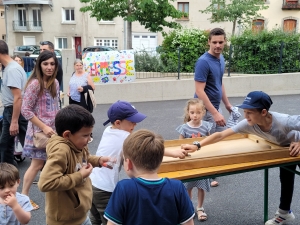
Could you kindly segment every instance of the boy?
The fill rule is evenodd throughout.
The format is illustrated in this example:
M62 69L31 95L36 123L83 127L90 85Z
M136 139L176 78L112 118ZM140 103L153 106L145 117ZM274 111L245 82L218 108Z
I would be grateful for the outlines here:
M289 146L290 154L292 156L298 156L300 152L300 116L292 116L275 112L269 112L269 109L272 104L272 100L267 94L261 91L254 91L249 93L242 104L237 107L244 109L245 119L241 121L236 125L224 131L215 133L209 136L200 142L194 142L194 145L182 145L182 148L188 151L200 150L201 147L220 141L226 137L235 133L254 134L280 146ZM294 180L295 174L288 171L280 167L281 195L279 208L277 211L274 218L266 222L265 225L282 225L295 219L294 215L290 209L294 186ZM285 166L295 172L297 165Z
M119 175L121 164L123 142L134 129L137 123L142 121L147 117L143 114L138 112L133 105L128 102L120 100L111 105L107 113L109 119L102 125L106 126L109 122L113 125L106 128L102 136L96 155L107 155L114 159L113 169L109 170L106 168L94 168L90 176L92 181L93 195L92 207L90 211L90 219L93 225L101 224L106 225L107 221L104 217L104 211L119 179ZM184 157L185 150L175 151L165 152L165 155L173 157Z
M164 141L161 136L147 130L139 130L129 135L125 141L123 147L124 170L131 179L126 179L119 181L110 199L107 207L105 211L105 218L108 219L108 225L117 224L135 224L154 225L152 224L167 225L184 224L189 225L193 224L194 211L192 203L181 181L165 178L159 178L157 171L162 161L164 153Z
M41 191L46 193L46 203L45 207L46 219L46 223L50 225L64 225L69 224L80 225L89 225L91 224L87 214L91 207L92 197L92 186L89 176L94 166L101 166L110 159L107 157L90 156L87 146L95 121L91 113L79 105L72 104L58 111L55 120L55 124L57 135L53 135L48 142L46 150L47 154L47 161L40 175L38 186Z
M0 225L18 225L30 223L31 215L30 211L34 209L33 208L28 197L28 196L18 193L17 189L20 183L20 179L19 172L16 167L11 164L5 163L0 163Z
M104 130L96 155L106 155L116 159L112 169L104 168L94 168L90 176L92 182L93 196L92 207L90 211L90 219L93 225L101 224L106 225L108 221L103 216L110 197L115 188L117 183L119 180L119 175L121 164L121 155L123 143L126 138L133 130L137 123L143 121L146 117L144 114L140 113L128 102L120 100L111 105L107 113L109 119L102 125L106 126L110 121L111 125Z

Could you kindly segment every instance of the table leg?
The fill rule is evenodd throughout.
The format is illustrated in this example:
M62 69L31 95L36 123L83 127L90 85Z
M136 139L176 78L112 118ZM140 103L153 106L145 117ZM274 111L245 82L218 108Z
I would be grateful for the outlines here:
M268 169L265 169L264 172L264 224L268 219Z

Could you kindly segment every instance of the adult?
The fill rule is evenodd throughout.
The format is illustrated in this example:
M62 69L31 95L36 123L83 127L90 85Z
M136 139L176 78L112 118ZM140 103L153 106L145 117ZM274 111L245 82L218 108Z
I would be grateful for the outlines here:
M26 85L22 107L22 115L28 120L29 120L23 152L24 157L32 158L31 163L24 176L22 193L28 196L31 185L38 172L41 170L47 157L46 152L46 148L38 148L34 146L33 139L34 132L42 132L49 137L55 133L55 117L59 109L59 85L56 79L56 74L58 70L58 61L54 52L47 51L43 51L37 59L36 65ZM35 210L39 208L39 206L35 202L31 200L31 203Z
M204 103L206 109L206 113L202 120L214 123L210 133L221 131L226 129L226 124L225 119L220 108L221 99L225 105L226 109L231 113L231 105L228 99L226 94L224 85L222 82L222 80L225 68L225 61L222 52L226 43L226 35L223 29L219 28L216 28L210 31L208 40L209 50L199 57L196 63L195 68L195 74L194 78L195 82L195 93L194 97L201 99ZM212 181L210 186L218 186L218 181Z
M266 93L259 91L254 91L249 93L242 104L237 107L244 109L245 119L241 121L236 125L221 132L217 132L204 139L195 145L183 145L182 148L186 150L200 150L201 146L208 145L220 141L229 136L236 133L253 134L265 139L280 146L289 146L290 156L298 156L300 153L300 115L292 116L275 112L269 112L269 109L272 104L272 100ZM290 169L292 171L296 171L297 165L291 165L280 169L281 195L279 208L275 214L275 217L267 221L264 225L281 225L294 220L295 216L290 209L293 195L295 174L285 169L286 168Z
M41 53L46 50L53 52L54 52L54 44L52 42L48 41L41 41L40 44L40 53ZM60 88L60 90L62 90L63 72L62 67L60 62L58 60L58 69L56 77L57 81L58 80Z
M28 79L35 65L34 66L34 62L32 58L30 58L30 54L31 53L27 52L25 53L25 57L23 57L24 65L24 69L27 75L27 79Z
M24 63L23 58L18 55L15 55L11 58L18 63L18 64L24 68Z
M75 104L80 105L91 112L92 112L92 109L91 102L86 101L85 95L88 91L89 90L94 90L95 86L89 73L85 72L83 69L83 63L80 59L76 59L74 63L74 68L75 72L72 75L69 84L68 97L69 95L69 104Z
M9 56L8 45L2 40L0 40L0 62L4 67L1 87L2 95L2 102L4 106L3 117L2 131L0 139L0 150L1 162L6 162L14 165L14 144L15 136L18 136L20 142L23 147L27 126L27 121L21 114L22 97L24 89L26 82L26 74L23 68Z

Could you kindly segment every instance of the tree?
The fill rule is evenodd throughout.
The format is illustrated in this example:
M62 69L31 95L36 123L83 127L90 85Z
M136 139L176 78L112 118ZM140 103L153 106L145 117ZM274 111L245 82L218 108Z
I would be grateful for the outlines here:
M228 21L233 23L232 34L233 36L235 32L236 24L251 23L252 19L261 16L258 12L260 10L266 9L269 7L264 4L265 0L210 0L211 4L204 10L200 10L201 13L212 13L211 19L210 17L211 22L223 22Z
M132 22L137 21L147 29L152 32L163 32L163 27L177 28L181 25L173 21L165 20L172 18L174 19L183 17L185 14L174 8L174 6L169 3L169 0L80 0L80 2L88 4L80 9L80 11L85 12L91 11L90 17L95 17L97 21L104 20L111 20L118 16L122 17L127 23L127 48L132 49Z

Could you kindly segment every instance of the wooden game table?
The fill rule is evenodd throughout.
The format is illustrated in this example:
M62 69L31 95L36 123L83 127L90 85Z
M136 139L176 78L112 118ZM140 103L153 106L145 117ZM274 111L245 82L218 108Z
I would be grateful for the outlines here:
M177 179L184 181L190 181L194 180L235 174L259 170L264 170L264 222L268 221L268 169L275 167L282 167L290 171L286 166L296 164L300 164L300 157L290 157L289 154L288 147L281 147L254 135L249 135L235 134L217 143L202 147L200 151L192 153L184 159L177 159L169 157L164 157L163 162L159 169L159 176ZM165 141L165 148L173 149L180 148L181 144L192 144L193 141L198 140L198 141L204 138L192 138L194 139L173 140ZM291 171L298 175L300 175L300 172Z

